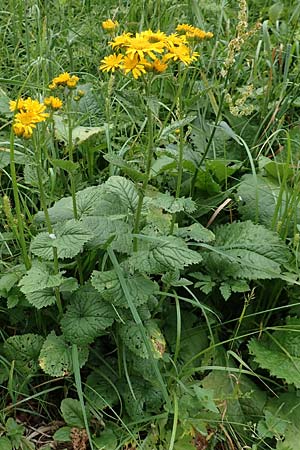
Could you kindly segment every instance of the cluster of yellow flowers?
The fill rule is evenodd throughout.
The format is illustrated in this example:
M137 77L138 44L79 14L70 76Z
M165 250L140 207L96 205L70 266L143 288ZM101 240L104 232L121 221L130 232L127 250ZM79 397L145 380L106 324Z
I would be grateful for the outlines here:
M106 31L111 32L117 29L119 25L120 24L116 21L110 20L112 19L107 19L107 20L102 22L102 28Z
M185 65L189 65L198 58L199 54L193 50L193 42L196 40L202 40L206 38L210 38L214 35L187 24L181 24L176 29L179 33L172 33L168 35L161 31L154 32L150 29L136 34L127 33L117 36L109 43L113 50L121 51L118 53L114 53L106 57L101 60L100 70L104 72L114 72L120 69L126 74L131 73L135 79L149 71L160 73L164 72L167 68L170 62L181 62Z
M68 72L64 72L58 76L53 79L49 86L51 90L57 89L59 87L68 87L69 89L73 89L76 87L79 80L78 76L73 75L71 76Z
M16 101L10 101L10 111L19 111L14 115L13 129L14 133L18 136L28 139L32 136L33 130L36 126L37 123L45 121L49 114L44 112L47 106L43 104L36 100L32 100L29 96L26 100L21 98Z

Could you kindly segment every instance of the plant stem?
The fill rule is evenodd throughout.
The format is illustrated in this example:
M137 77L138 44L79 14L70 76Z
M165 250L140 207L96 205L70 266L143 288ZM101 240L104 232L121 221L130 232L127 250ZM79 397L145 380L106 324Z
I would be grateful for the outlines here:
M12 184L14 200L17 219L18 237L19 243L21 250L22 255L26 269L29 270L31 266L31 262L29 256L27 252L27 248L25 239L23 222L24 218L22 217L20 203L19 194L16 175L15 161L14 144L14 136L13 131L11 131L10 138L10 169Z
M72 91L70 91L68 97L67 102L67 106L68 128L68 141L67 146L69 161L73 163L73 153L74 149L72 133L73 127L71 115L71 107ZM70 181L71 185L71 192L74 218L77 220L78 218L78 213L76 201L76 192L73 173L69 172Z
M138 202L135 219L134 230L135 235L139 233L140 222L143 203L147 187L149 182L153 152L154 140L153 119L153 115L148 103L147 104L147 122L148 134L147 157L146 164L145 177L143 181L142 187L139 192L139 197ZM133 249L135 253L138 248L138 243L136 235L133 241ZM146 83L146 97L148 102L149 94L149 87Z

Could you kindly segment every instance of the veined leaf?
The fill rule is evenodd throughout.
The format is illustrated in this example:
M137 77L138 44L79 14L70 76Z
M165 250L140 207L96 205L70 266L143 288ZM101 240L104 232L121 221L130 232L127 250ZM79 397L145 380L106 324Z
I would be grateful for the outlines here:
M146 197L145 200L148 204L150 204L158 208L161 208L168 212L173 214L177 212L183 211L189 213L193 213L196 209L196 205L194 201L190 198L181 197L183 198L177 198L177 199L168 193L157 192L151 197Z
M19 282L19 286L21 287L21 291L26 294L42 290L42 289L49 288L57 287L61 285L63 281L62 273L56 274L50 274L50 271L46 264L38 261L34 261L34 263L30 269L26 273Z
M138 193L134 184L134 183L126 178L119 176L111 176L105 184L106 191L107 190L115 195L119 198L123 205L127 206L128 210L134 213L137 206L138 200Z
M86 285L77 290L61 321L61 328L65 337L69 342L78 344L79 345L86 345L91 343L98 336L102 334L103 330L112 325L115 315L113 308L108 303L104 301L96 290L92 286Z
M288 318L286 328L268 335L266 335L259 341L253 338L248 345L250 353L254 355L255 360L259 365L261 367L268 370L275 377L283 379L286 383L295 385L298 388L300 388L300 318Z
M35 255L47 260L53 260L53 248L57 248L57 256L62 259L67 258L72 258L82 251L84 244L88 242L93 236L91 232L82 225L82 223L73 219L68 221L56 228L54 226L54 233L50 234L46 232L39 233L31 242L31 250Z
M119 397L117 393L116 388L114 389L112 385L98 374L97 372L93 372L88 376L85 388L85 394L87 398L91 405L98 410L102 410L108 407L108 406L112 408L114 405L118 403Z
M44 341L43 337L35 334L25 334L23 335L18 335L9 337L4 343L3 348L5 356L11 361L15 360L16 368L20 371L27 374L31 374L35 373L38 369L38 357L42 346Z
M63 418L67 425L78 428L84 428L85 424L83 414L81 407L80 401L72 398L66 398L62 400L61 405L61 410ZM88 411L85 412L88 414Z
M59 377L68 375L73 372L72 357L72 346L66 342L63 336L57 336L53 330L47 337L42 347L39 358L39 364L45 373L51 376L55 377ZM85 347L81 348L78 348L79 354L79 364L81 368L87 360L88 356L88 349Z
M119 332L121 338L124 343L133 353L142 358L149 358L148 352L138 325L134 321L130 322L126 322L124 325L120 325ZM144 323L146 334L151 344L151 348L153 352L153 357L159 360L163 356L165 349L166 344L163 336L159 328L154 320L149 320Z
M92 137L100 133L104 134L105 130L104 126L99 127L77 126L72 129L72 140L74 145L78 145L81 144ZM68 123L67 118L58 115L54 115L55 128L55 132L56 138L67 143L69 134Z
M129 308L129 306L125 296L118 276L115 270L102 272L96 271L93 272L91 281L93 285L105 300L117 307ZM158 291L158 285L147 277L143 275L137 274L130 275L125 272L123 274L126 281L131 298L135 305L138 306L145 304L151 296L156 294Z
M244 222L236 222L218 227L215 231L216 238L214 247L216 251L212 251L203 253L204 260L203 264L207 271L214 275L217 278L223 280L228 278L241 279L270 279L279 277L281 273L281 265L288 263L290 255L288 248L275 232L270 231L263 226L254 224L249 221Z
M187 227L178 228L175 233L177 237L178 236L182 238L189 239L199 242L204 242L206 243L211 242L215 240L215 236L213 232L205 227L199 223L195 223Z
M129 264L138 271L154 274L172 270L181 269L189 265L198 263L202 261L202 257L199 253L188 248L188 247L183 239L173 236L164 236L160 238L155 238L150 242L143 243L143 249L137 252L129 258Z

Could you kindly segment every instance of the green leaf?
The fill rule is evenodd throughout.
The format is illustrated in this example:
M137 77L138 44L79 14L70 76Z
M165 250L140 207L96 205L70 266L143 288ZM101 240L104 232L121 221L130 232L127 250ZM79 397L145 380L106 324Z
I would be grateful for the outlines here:
M47 288L40 291L32 292L26 294L26 298L31 305L38 309L49 306L54 305L56 301L56 298L54 290L50 288Z
M41 289L57 287L63 282L62 274L60 273L54 275L50 273L49 269L45 263L34 261L32 267L26 273L19 282L19 286L21 287L21 291L25 294L43 290Z
M264 420L260 420L257 426L257 430L259 437L263 439L275 437L279 440L281 436L284 436L286 430L289 423L289 420L284 420L273 414L267 410L263 412L265 416Z
M70 442L71 440L71 435L72 427L70 426L65 426L60 428L54 433L53 438L55 441L64 442Z
M199 263L202 259L202 257L199 253L188 248L188 247L183 239L173 236L162 236L164 237L154 239L150 242L143 243L147 250L140 250L129 258L129 263L133 268L142 272L146 272L154 274L177 269L182 269L186 266Z
M118 444L117 438L113 431L110 429L104 429L99 437L94 438L93 441L94 444L97 450L115 450L117 447L117 442Z
M79 345L86 345L92 343L96 337L102 334L103 330L112 325L115 315L113 308L108 303L104 301L96 290L91 286L87 285L81 287L73 294L71 303L67 308L67 310L61 321L61 328L65 337L69 342L78 344Z
M256 225L249 221L244 222L236 222L218 227L215 231L216 240L213 251L203 253L203 264L206 270L217 278L223 280L228 278L239 279L270 279L280 277L281 271L281 265L288 263L290 256L288 248L275 232L270 231L261 225Z
M189 213L193 213L196 209L196 205L194 201L190 198L184 198L186 197L178 198L174 197L168 193L155 192L152 197L145 197L145 201L149 204L154 206L158 208L161 208L168 212L173 214L179 212L183 211Z
M128 210L134 213L137 206L139 196L134 183L126 178L119 176L111 176L104 185L107 191L117 196L124 206L127 206Z
M292 384L298 388L300 388L300 319L296 318L287 318L286 328L268 335L265 334L262 340L251 339L248 345L249 350L260 367L269 371L271 375L284 380L287 384Z
M119 333L121 338L124 343L133 353L142 358L149 358L148 350L147 350L139 325L134 322L129 322L127 321L125 325L120 325L119 329ZM147 320L144 324L145 331L151 347L152 353L154 358L158 359L162 358L165 351L165 347L166 345L164 337L156 323L152 320Z
M166 138L173 132L177 129L179 128L187 125L194 121L197 116L189 116L185 118L180 120L177 120L173 122L162 130L160 137L162 140Z
M10 440L13 448L19 448L24 431L25 433L25 428L24 426L17 423L14 419L10 417L10 418L7 419L5 427L6 429L7 436Z
M279 2L276 2L276 3L269 7L269 17L271 21L271 22L275 23L280 17L283 11L284 7L283 3Z
M248 174L243 176L237 190L238 200L239 201L238 206L239 212L243 220L248 220L257 221L268 228L272 225L273 219L278 202L280 202L275 224L276 223L288 220L286 216L288 208L290 208L289 202L292 192L284 189L281 200L280 199L280 193L281 187L274 179L258 176L254 179L253 175ZM300 209L295 205L294 217L289 217L289 228L292 228L296 217L298 223L300 216Z
M112 408L119 402L119 397L116 389L109 382L104 379L96 372L92 372L88 377L86 383L85 389L85 393L87 400L92 407L100 411L108 407Z
M93 270L91 282L94 287L106 301L117 307L129 308L129 306L125 296L118 276L115 270L102 272L94 271ZM135 274L131 275L130 273L124 271L123 273L128 289L131 298L136 307L145 304L151 296L156 294L158 291L158 285L145 275Z
M215 237L214 233L199 223L195 223L187 227L178 228L175 232L176 236L186 239L190 239L199 242L203 242L208 243L214 241Z
M0 446L1 450L13 450L13 448L10 440L6 437L0 437Z
M47 337L42 347L39 358L39 364L43 371L49 375L55 377L59 377L68 375L73 372L72 357L72 346L66 342L63 336L57 336L53 330ZM79 364L81 368L86 362L88 357L88 349L84 347L79 349Z
M52 159L51 162L53 166L64 170L69 173L73 173L77 171L80 168L79 163L74 163L73 161L67 160L56 159Z
M96 248L105 246L111 239L113 239L110 244L115 251L122 253L131 253L132 249L132 237L130 225L123 221L114 219L110 217L100 216L90 216L82 218L82 225L91 232L94 237L85 245L89 249Z
M38 335L29 333L29 334L18 335L9 337L4 343L3 348L5 356L11 361L15 361L16 366L18 369L20 371L27 374L32 374L38 371L38 357L44 341L43 337Z
M72 129L72 141L74 145L79 145L86 141L92 137L100 134L104 134L105 130L104 126L99 127L77 126ZM58 115L54 115L55 129L55 135L57 139L66 143L68 142L69 136L68 122L67 118Z
M50 234L46 232L39 233L31 242L31 250L35 255L47 260L53 260L53 248L57 248L57 256L62 259L71 258L75 256L82 251L84 244L88 242L92 237L92 233L82 225L82 223L73 219L66 222L58 227L54 227L54 233Z
M61 410L63 418L67 425L71 427L81 428L85 428L85 424L84 420L83 413L80 402L81 401L70 398L66 398L62 400L61 405Z

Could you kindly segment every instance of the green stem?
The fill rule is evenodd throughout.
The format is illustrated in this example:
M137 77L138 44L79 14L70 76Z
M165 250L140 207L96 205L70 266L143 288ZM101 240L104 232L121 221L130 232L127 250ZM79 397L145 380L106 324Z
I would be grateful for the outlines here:
M22 217L20 203L18 187L17 183L15 162L14 143L14 136L13 131L11 131L10 138L10 169L12 184L15 208L17 219L18 236L19 244L21 248L22 255L26 269L29 270L31 266L31 262L29 256L27 252L27 248L25 239L23 221L24 223L24 218Z
M38 137L36 140L34 136L34 153L36 162L36 166L38 182L40 198L40 202L44 213L47 230L49 234L53 235L53 229L48 211L46 198L43 184L42 173L42 162L41 147ZM53 247L53 257L54 273L57 274L59 273L59 266L58 259L57 248ZM58 286L55 290L55 294L57 306L60 315L63 315L63 309L59 290Z
M67 147L68 151L69 161L73 162L73 154L74 148L72 135L72 131L73 127L70 108L71 104L72 95L72 91L71 90L68 96L67 106L68 128L68 142ZM77 220L78 218L78 213L76 201L76 191L75 186L74 177L72 172L69 172L70 181L71 185L71 192L74 218Z
M147 155L145 175L143 182L142 187L139 192L139 197L138 202L135 219L134 230L134 235L138 234L139 232L141 215L143 203L150 176L151 166L153 154L154 138L153 121L153 117L152 112L148 104L147 107L147 114L148 136ZM138 241L136 235L133 241L133 250L136 252L138 248ZM150 86L146 85L147 99L148 101L149 93L149 87Z

